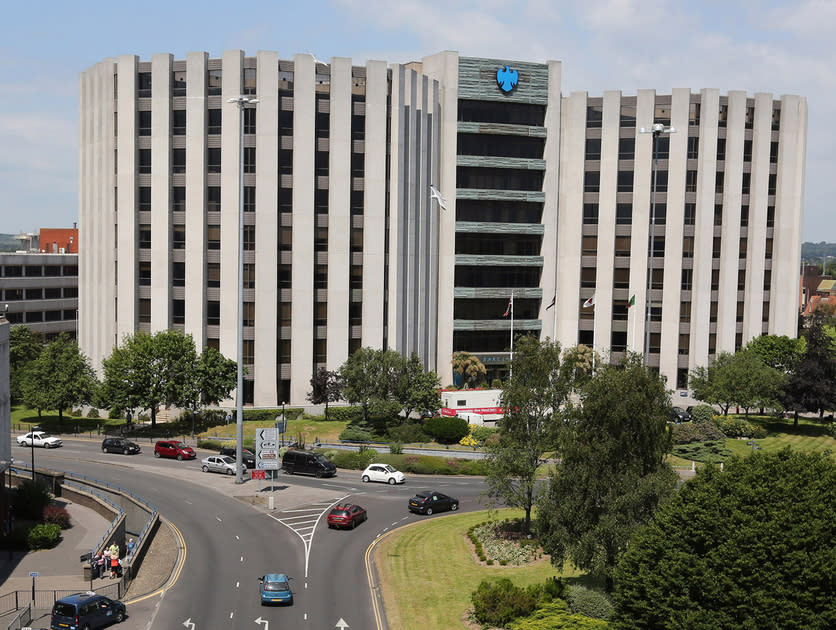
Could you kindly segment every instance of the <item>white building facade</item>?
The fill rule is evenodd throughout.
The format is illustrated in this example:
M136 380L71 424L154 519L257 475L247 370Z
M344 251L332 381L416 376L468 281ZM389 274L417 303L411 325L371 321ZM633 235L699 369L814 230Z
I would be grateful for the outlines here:
M281 60L277 53L228 51L219 59L192 52L182 61L162 53L145 62L131 55L102 61L80 76L80 228L86 243L79 260L79 342L97 367L127 332L179 329L230 357L236 356L240 171L243 160L244 361L248 369L243 400L253 405L304 404L315 368L337 369L357 347L414 352L451 384L451 354L462 349L481 357L493 378L505 376L511 332L551 338L566 346L584 343L614 360L627 351L645 352L675 390L687 394L687 372L761 334L796 335L807 116L804 97L679 89L666 96L642 89L636 95L561 93L561 64L467 58L448 51L405 65L371 61L360 67L341 57L323 65L305 53ZM241 109L229 99L245 94L259 101L243 110L244 142L241 154ZM642 131L657 123L677 130L658 139ZM430 197L430 185L442 191L444 209Z

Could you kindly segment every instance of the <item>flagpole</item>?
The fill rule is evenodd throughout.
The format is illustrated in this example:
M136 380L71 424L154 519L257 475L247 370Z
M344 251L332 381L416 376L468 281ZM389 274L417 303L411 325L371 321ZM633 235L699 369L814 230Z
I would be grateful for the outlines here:
M512 290L510 301L510 309L511 323L510 332L511 336L510 341L510 358L509 375L509 379L512 378L513 370L513 349L514 337L513 333L514 329L514 310L513 305L514 295Z

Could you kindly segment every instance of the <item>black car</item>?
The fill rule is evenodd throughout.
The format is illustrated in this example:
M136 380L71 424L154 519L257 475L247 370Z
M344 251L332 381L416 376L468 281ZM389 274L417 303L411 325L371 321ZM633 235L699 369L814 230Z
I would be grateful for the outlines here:
M141 447L136 443L120 437L116 437L112 438L105 438L102 442L102 453L121 453L126 455L131 454L137 454L141 452Z
M327 459L324 455L307 451L291 449L286 452L282 459L282 468L286 474L294 474L299 473L312 474L317 477L330 477L335 476L337 471L335 465Z
M675 406L671 408L671 418L675 423L687 422L691 420L691 414L686 410Z
M435 491L423 491L418 493L408 501L408 509L412 512L430 515L434 513L449 510L454 511L458 509L459 504L458 500L442 493Z
M242 459L246 468L251 469L255 469L255 455L249 450L244 448L242 451ZM220 455L225 455L236 459L236 447L222 447L219 452Z

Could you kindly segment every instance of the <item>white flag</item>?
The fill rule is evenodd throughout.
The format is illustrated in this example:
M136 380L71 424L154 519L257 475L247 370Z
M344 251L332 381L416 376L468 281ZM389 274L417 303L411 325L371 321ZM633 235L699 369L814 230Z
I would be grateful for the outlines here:
M593 306L595 302L595 296L594 293L591 297L586 300L583 304L583 308L587 308Z

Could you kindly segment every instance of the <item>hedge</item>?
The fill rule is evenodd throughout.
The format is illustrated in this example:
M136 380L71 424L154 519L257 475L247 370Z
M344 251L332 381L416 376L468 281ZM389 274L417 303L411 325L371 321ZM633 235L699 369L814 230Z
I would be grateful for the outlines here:
M725 436L735 438L739 437L755 439L762 439L767 436L767 432L764 428L760 426L739 418L722 417L715 419L715 423Z
M527 617L518 619L507 625L508 630L553 630L557 628L568 630L605 630L610 626L607 622L599 619L595 619L570 612L567 603L562 600L555 600L544 604Z
M726 435L712 422L706 422L700 421L677 424L672 427L672 438L674 444L686 444L696 442L702 442L716 440L722 440Z
M572 585L569 590L567 601L571 611L592 618L605 620L609 618L613 611L613 606L612 602L608 596L602 592L587 588L581 585Z
M57 544L61 537L61 529L58 524L51 523L35 525L29 532L27 538L28 547L33 550L51 548Z
M691 417L693 422L707 422L712 420L715 413L714 408L706 404L701 404L694 407L691 411Z

